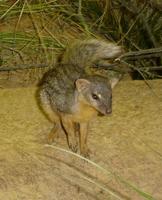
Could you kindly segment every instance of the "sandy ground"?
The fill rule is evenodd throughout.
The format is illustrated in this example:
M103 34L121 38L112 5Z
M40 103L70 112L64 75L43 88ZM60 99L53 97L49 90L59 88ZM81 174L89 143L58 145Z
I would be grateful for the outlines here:
M152 89L151 91L143 81L123 81L114 89L113 108L113 114L108 117L98 118L91 123L88 141L91 152L91 160L108 171L107 173L91 164L82 160L75 156L65 152L49 147L45 146L47 134L51 130L52 125L44 116L39 109L35 97L36 88L20 88L0 89L0 174L0 199L7 200L102 200L129 199L138 200L145 199L124 182L130 183L139 189L151 195L153 199L162 200L162 81L150 81ZM54 145L68 150L65 136L63 134Z

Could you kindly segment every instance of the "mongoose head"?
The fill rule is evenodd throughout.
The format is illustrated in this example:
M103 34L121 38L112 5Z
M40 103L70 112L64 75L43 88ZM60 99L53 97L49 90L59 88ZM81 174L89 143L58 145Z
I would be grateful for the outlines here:
M81 79L83 78L81 78L76 80L76 88L78 93L79 99L81 102L87 104L92 107L96 109L99 113L99 114L106 115L110 114L112 111L112 90L111 85L108 81L108 80L102 77L98 76L93 76L91 77Z

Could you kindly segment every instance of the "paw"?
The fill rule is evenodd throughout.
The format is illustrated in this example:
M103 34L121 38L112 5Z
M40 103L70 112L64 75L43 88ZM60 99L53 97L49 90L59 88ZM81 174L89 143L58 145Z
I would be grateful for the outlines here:
M58 132L54 133L51 131L48 136L47 139L47 143L50 144L54 143L56 140L57 138L58 140L59 136Z
M75 154L78 150L78 143L75 141L76 142L72 141L74 142L69 142L69 147Z
M47 143L51 145L53 142L54 144L54 138L49 136L47 138Z
M87 148L86 148L82 150L81 150L80 154L84 157L88 159L90 159L90 155L91 151Z

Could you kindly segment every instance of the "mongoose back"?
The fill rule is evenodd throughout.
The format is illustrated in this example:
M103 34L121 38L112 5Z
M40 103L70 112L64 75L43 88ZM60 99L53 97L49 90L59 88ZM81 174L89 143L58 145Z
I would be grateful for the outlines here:
M76 136L76 132L79 132L80 153L84 156L88 156L87 138L88 126L89 122L95 117L99 114L103 115L107 115L111 113L112 109L112 85L107 78L97 75L88 73L86 69L90 67L94 64L102 60L109 59L114 59L122 53L122 48L112 43L95 39L89 39L91 40L80 41L75 43L67 49L63 55L61 60L59 64L53 67L53 69L46 73L43 79L39 90L41 105L44 111L49 118L55 125L48 137L48 140L50 143L54 141L55 136L59 131L64 130L67 135L69 147L72 151L77 152L78 148L78 145Z

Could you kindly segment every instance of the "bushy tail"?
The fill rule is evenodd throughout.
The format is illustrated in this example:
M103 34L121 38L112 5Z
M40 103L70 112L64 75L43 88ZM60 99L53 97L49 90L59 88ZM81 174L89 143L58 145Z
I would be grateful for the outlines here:
M68 47L63 55L61 63L66 64L70 64L77 65L80 67L86 67L87 65L91 65L94 63L96 63L101 60L107 60L116 58L120 55L121 55L123 51L121 47L115 44L101 40L93 39L88 39L90 40L78 41L69 47Z

